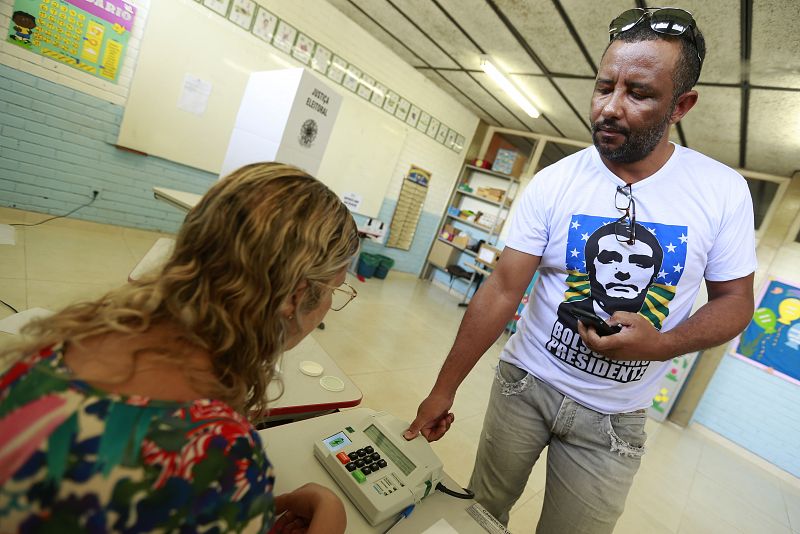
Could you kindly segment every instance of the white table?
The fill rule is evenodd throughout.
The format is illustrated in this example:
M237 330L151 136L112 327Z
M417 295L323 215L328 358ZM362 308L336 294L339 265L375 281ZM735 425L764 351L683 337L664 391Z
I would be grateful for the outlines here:
M370 525L313 455L313 442L339 432L352 421L358 421L375 410L358 408L259 431L269 459L275 467L276 481L274 489L275 495L290 491L308 482L316 482L329 488L342 498L347 515L347 534L383 533L392 522L391 518L374 528ZM485 530L465 511L476 502L470 499L460 499L435 491L420 503L416 507L410 516L399 523L391 530L391 534L419 534L443 519L460 534L487 534ZM445 474L443 482L450 489L461 491L460 486ZM447 459L443 459L446 468Z
M309 334L293 349L284 353L279 365L280 375L284 385L284 391L281 397L269 403L269 409L260 422L272 422L285 419L301 419L356 406L361 402L363 396L361 391L338 366L313 337ZM328 391L319 384L321 376L335 376L344 383L344 389L338 392ZM323 367L322 375L315 377L303 374L299 368L299 363L306 360L317 362ZM274 380L268 387L267 398L274 398L281 390Z
M188 211L198 203L202 197L202 195L161 187L153 187L154 195L156 199L164 201L184 211Z

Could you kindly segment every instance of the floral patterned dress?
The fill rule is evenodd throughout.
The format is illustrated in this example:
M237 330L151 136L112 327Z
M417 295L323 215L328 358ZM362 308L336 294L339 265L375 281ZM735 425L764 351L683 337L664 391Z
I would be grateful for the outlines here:
M273 523L274 507L272 492L274 479L258 435L247 420L220 401L206 399L183 403L106 393L72 378L62 360L63 348L54 347L20 361L0 377L0 532L100 533L105 532L266 532Z

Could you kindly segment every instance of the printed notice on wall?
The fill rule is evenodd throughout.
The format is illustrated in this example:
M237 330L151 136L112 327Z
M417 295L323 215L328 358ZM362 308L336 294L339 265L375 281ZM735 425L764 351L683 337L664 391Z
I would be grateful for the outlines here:
M351 192L342 194L342 201L349 210L353 212L357 212L363 201L363 197L357 193Z
M192 113L199 116L203 115L207 107L212 88L212 83L208 81L204 80L190 74L185 74L183 84L179 98L178 105L179 109Z
M15 0L7 31L7 41L38 54L68 65L108 81L117 81L137 9L127 0Z

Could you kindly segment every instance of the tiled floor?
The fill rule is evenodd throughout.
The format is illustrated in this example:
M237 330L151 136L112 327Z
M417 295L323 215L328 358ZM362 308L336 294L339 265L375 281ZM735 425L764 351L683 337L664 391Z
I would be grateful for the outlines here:
M616 533L707 533L800 534L800 480L774 469L764 468L747 453L698 426L682 429L673 425L648 422L648 448ZM363 406L387 411L407 420L413 419L418 402L426 395L454 337L464 309L455 306L459 299L410 275L392 272L385 281L373 280L362 283L351 279L360 296L342 312L330 312L325 320L326 330L315 330L314 337L363 391ZM0 245L0 299L20 310L36 307L55 309L77 299L91 298L126 281L128 273L161 234L72 220L58 219L36 227L17 228L15 245ZM454 409L457 420L448 434L433 445L451 476L465 485L470 473L501 339L479 362L459 390ZM542 504L544 481L544 457L536 466L526 490L512 512L510 527L511 532L533 532ZM0 208L0 223L30 223L42 220L44 215ZM11 313L2 305L0 320ZM0 344L11 338L1 334Z

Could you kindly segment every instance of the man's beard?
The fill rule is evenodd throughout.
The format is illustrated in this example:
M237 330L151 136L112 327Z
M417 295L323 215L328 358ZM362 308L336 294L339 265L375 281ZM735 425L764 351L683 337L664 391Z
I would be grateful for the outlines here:
M669 123L672 110L659 121L640 130L631 130L618 126L614 120L599 121L592 124L592 137L594 145L602 157L616 163L631 163L640 161L650 154L661 140L665 130ZM617 149L610 149L600 144L598 134L601 127L614 132L624 135L625 141Z

